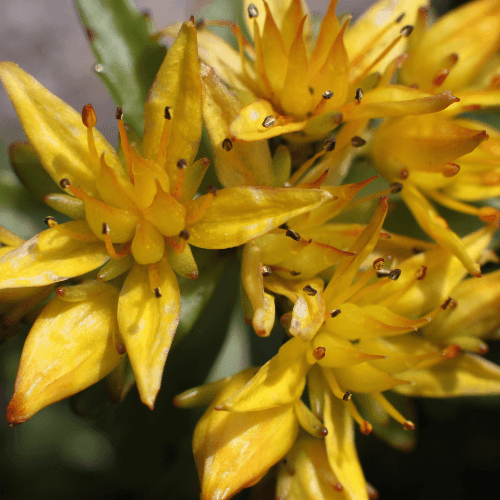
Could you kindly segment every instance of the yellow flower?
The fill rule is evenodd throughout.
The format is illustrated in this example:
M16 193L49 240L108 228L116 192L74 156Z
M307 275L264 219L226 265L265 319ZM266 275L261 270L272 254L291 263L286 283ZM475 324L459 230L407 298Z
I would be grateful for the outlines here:
M444 219L440 217L427 198L454 210L477 216L482 220L498 227L500 220L500 211L487 206L479 208L468 204L463 201L482 201L498 194L498 132L472 120L454 119L461 113L499 104L500 94L498 87L498 58L495 54L500 47L500 3L496 0L482 0L469 3L452 11L427 28L429 9L419 8L414 32L408 42L408 57L401 61L401 79L405 84L418 87L433 94L444 88L451 90L460 100L441 112L425 116L393 118L386 121L375 132L370 147L377 169L391 181L401 182L404 186L401 195L423 229L436 241L459 257L469 272L476 276L480 270L465 252L456 234L451 231Z
M24 288L45 286L101 268L95 280L85 281L78 286L58 288L58 296L42 311L26 342L8 418L13 423L23 422L44 406L76 392L104 377L118 365L125 350L129 356L142 401L152 409L160 387L163 368L180 316L180 295L174 270L180 275L195 279L198 273L189 244L204 248L219 249L237 246L280 225L290 218L312 209L332 198L328 192L314 189L281 189L237 187L211 192L193 199L209 163L204 159L194 161L201 134L201 87L197 49L197 33L192 21L183 26L159 71L145 104L142 154L128 139L120 108L117 113L124 163L103 137L95 130L96 116L91 105L85 106L81 116L13 63L0 63L0 76L31 142L47 172L74 196L48 195L46 201L52 206L78 220L58 225L53 217L45 218L49 228L0 260L1 288ZM128 272L123 283L103 283ZM71 343L66 339L71 331Z
M324 307L323 321L315 336L304 338L289 329L294 337L283 345L277 355L264 365L251 380L220 403L218 408L230 412L262 412L296 403L301 397L307 382L312 413L328 430L325 440L327 457L332 477L341 484L346 498L368 498L367 485L356 455L352 425L355 420L364 434L372 432L372 425L363 418L355 404L356 394L367 395L372 404L410 430L415 427L381 394L390 388L407 395L441 397L465 395L498 394L500 390L500 368L473 354L462 354L461 350L484 353L485 345L480 339L500 327L500 319L491 312L498 300L497 285L500 273L495 273L489 278L482 294L477 293L482 288L480 279L462 282L466 272L458 259L442 248L436 247L403 260L395 269L384 269L384 258L378 258L368 270L357 271L377 242L387 209L387 201L382 197L372 219L350 248L352 254L343 258L336 267L332 279L324 290L316 284L308 288L309 293L322 296ZM465 238L462 243L475 261L480 261L492 237L492 228L486 228ZM294 310L303 308L296 299ZM467 329L473 322L477 326L472 330Z
M300 0L258 0L251 2L244 0L244 18L253 43L245 39L239 26L226 21L203 21L198 24L199 34L200 57L234 90L244 107L237 110L230 123L231 136L239 140L254 141L287 134L288 139L301 142L322 138L343 121L359 121L354 128L362 131L370 118L435 112L446 107L457 99L448 91L436 96L418 90L390 84L390 75L373 77L374 72L381 69L401 50L402 41L411 34L419 3L412 0L397 3L380 0L352 27L348 27L350 16L344 17L340 23L335 14L336 0L332 0L323 20L318 35L314 41L311 20L306 3ZM238 51L206 28L212 25L229 25L236 37L239 47ZM175 33L175 26L162 32L170 35ZM353 133L348 140L359 134Z

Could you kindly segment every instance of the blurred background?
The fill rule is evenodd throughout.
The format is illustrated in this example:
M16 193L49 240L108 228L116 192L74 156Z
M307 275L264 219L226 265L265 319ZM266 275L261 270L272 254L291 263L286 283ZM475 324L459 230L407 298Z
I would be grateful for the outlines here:
M128 499L197 499L198 486L190 444L192 430L202 412L177 410L171 403L174 395L209 378L214 379L234 372L247 364L264 362L278 346L253 341L252 352L246 347L249 333L239 319L241 314L235 303L236 289L230 275L238 270L228 270L221 287L226 314L214 314L215 307L208 306L204 315L204 328L197 328L169 354L162 390L154 413L141 405L134 387L121 406L105 407L101 385L70 401L63 401L40 412L27 423L12 429L0 422L0 498L5 499ZM417 425L417 443L406 443L407 453L394 450L375 438L358 436L359 451L367 480L377 488L382 499L422 499L486 497L500 467L499 398L443 400L416 400L414 421ZM115 106L93 71L95 60L73 4L70 0L0 0L0 60L15 61L55 94L77 109L90 102L96 110L99 128L114 146L117 142ZM10 142L26 138L5 92L0 91L0 223L25 238L44 228L43 219L48 213L47 208L25 192L8 166L7 148ZM157 30L191 16L231 17L223 13L235 7L232 1L135 0L136 7L149 13ZM0 414L4 412L11 395L26 329L0 346ZM349 11L357 15L372 2L365 0L340 0L337 12ZM327 0L308 0L311 11L321 14L327 8ZM435 2L435 8L442 13L460 2ZM488 359L500 362L500 351L492 344ZM222 353L212 367L213 360L225 341ZM237 498L247 498L249 493L244 492ZM223 339L227 329L229 339Z

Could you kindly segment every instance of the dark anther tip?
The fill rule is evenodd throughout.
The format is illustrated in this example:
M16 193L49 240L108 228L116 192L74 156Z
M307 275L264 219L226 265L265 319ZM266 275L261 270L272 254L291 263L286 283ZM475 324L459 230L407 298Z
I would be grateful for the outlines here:
M222 143L222 148L226 151L230 151L233 147L232 141L228 138L225 138Z
M168 120L172 119L171 118L171 114L170 112L171 108L170 106L166 106L164 109L164 118Z
M123 116L123 111L122 107L117 107L116 110L115 114L115 118L118 120L122 120Z
M290 229L287 229L286 232L286 236L290 237L291 238L296 241L300 241L300 235L296 232Z

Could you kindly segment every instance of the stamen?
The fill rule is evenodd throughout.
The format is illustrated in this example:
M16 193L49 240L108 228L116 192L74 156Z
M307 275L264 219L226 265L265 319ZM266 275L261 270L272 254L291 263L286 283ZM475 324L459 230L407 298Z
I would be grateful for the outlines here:
M57 223L56 219L52 216L47 216L46 218L45 216L44 223L50 228L56 227Z
M274 116L272 115L268 115L270 116L266 116L266 117L262 123L262 126L266 128L270 128L274 126L276 124L276 120Z
M403 184L399 183L392 183L388 188L372 194L357 198L349 202L345 210L346 211L350 210L360 205L362 205L368 202L390 194L395 194L401 192L404 186Z
M247 11L250 18L254 18L258 16L259 14L257 7L252 3L248 5L248 7Z
M222 143L222 148L226 151L230 151L233 147L232 141L228 138L225 138Z
M400 34L404 37L409 37L413 31L414 27L411 25L406 25L400 30Z
M365 435L369 435L373 429L372 425L367 421L363 419L356 407L352 401L347 401L345 405L351 415L358 424L359 424L361 433Z
M415 430L415 425L410 421L409 421L397 410L394 407L385 397L382 393L373 393L372 396L375 401L395 420L403 425L406 430Z
M190 225L195 223L203 217L207 211L212 201L214 196L214 192L209 192L204 198L200 208L195 212L185 216L185 225Z
M332 143L328 140L329 142L325 141L323 149L317 153L311 158L307 161L289 178L288 182L291 186L295 185L298 180L313 164L317 159L323 155L328 151L329 151Z
M366 144L366 141L360 137L358 136L354 136L356 137L351 138L351 143L353 147L360 147Z
M272 275L273 271L272 267L267 265L263 265L265 266L262 266L262 271L261 273L263 277L267 277Z
M427 271L427 266L424 265L416 271L416 276L417 280L421 280L425 279Z
M395 24L397 24L401 22L406 15L406 13L402 13L395 21Z
M322 347L317 347L313 352L313 357L318 361L324 358L326 353L326 348Z
M385 259L381 257L379 258L377 258L373 263L373 269L378 271L382 269L385 263Z
M325 139L323 146L324 149L329 152L334 150L336 145L336 140L335 138Z
M339 399L345 401L349 401L353 394L349 391L344 391L340 388L333 372L328 370L323 370L322 372L330 388L335 396Z
M329 314L331 318L335 318L337 316L341 313L341 310L339 309L335 309L331 311L330 310Z
M84 195L82 191L78 188L74 187L71 183L67 178L63 178L60 182L60 184L61 188L65 189L69 189L75 197L83 201L84 199Z
M212 185L208 185L206 189L208 194L209 193L212 193L215 197L217 193L217 189L216 187Z
M449 306L453 299L450 296L440 307L442 308L440 309L446 310L448 306Z
M159 284L159 278L158 263L152 263L147 265L148 271L149 284L151 289L157 298L160 298L162 295L160 291Z
M51 216L47 216L44 220L45 223L49 228L57 230L61 235L67 236L78 241L91 242L95 242L100 241L99 238L92 233L81 233L68 229L67 227L58 225L58 224L55 218Z
M308 284L303 289L303 291L305 291L307 295L314 296L317 294L317 290L312 287L312 286Z
M331 99L334 95L333 91L329 90L322 94L323 99L327 100Z
M120 138L120 142L123 153L131 182L134 182L134 178L132 168L132 158L130 149L130 145L125 125L123 121L123 111L121 107L117 107L115 117L118 121L119 134Z
M363 90L361 88L357 88L355 96L355 100L359 102L357 103L360 103L362 99L364 94L363 95Z
M131 243L125 244L120 252L116 252L112 243L110 235L110 229L108 224L104 222L102 226L102 233L104 236L105 247L112 259L118 260L122 259L127 256L131 253Z
M180 200L182 195L182 191L185 175L185 169L187 166L187 161L184 159L180 159L177 163L177 167L179 171L175 187L172 195L176 200Z
M301 238L299 234L291 229L287 229L285 234L289 237L296 241L300 241Z
M186 240L182 238L178 241L173 237L168 237L167 240L168 243L172 248L176 254L179 254L183 252L185 248L185 242Z
M190 235L189 231L185 229L184 229L180 231L179 236L181 238L185 240L186 242L189 239Z
M94 164L98 167L99 163L99 155L98 155L93 134L93 128L95 127L97 120L95 111L91 104L88 104L83 107L82 112L82 120L83 124L87 127L87 139L89 152L91 157Z
M159 144L157 156L157 164L164 168L166 161L166 154L169 143L170 132L172 115L172 107L166 106L164 110L164 118L165 120L163 126L162 133Z

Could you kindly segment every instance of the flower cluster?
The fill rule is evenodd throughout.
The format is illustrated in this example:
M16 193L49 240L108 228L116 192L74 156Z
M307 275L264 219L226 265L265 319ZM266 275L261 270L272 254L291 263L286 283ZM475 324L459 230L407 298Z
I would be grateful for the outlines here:
M6 414L11 425L23 423L43 408L106 378L122 384L125 363L130 362L141 401L152 409L160 389L164 367L182 314L178 279L198 279L195 247L208 250L209 268L223 249L240 263L244 319L258 336L283 335L283 345L268 362L180 394L173 403L182 408L210 405L194 430L193 447L203 500L226 500L269 475L279 500L368 499L374 488L365 481L354 443L354 423L364 435L377 434L390 418L411 433L415 426L384 393L390 390L405 396L443 397L500 393L500 368L480 357L489 350L484 340L497 337L500 270L482 276L481 265L498 260L490 247L500 223L500 211L484 202L500 195L500 132L480 122L478 111L499 103L500 1L476 0L430 23L431 10L412 0L380 0L352 25L350 16L336 17L336 0L331 1L316 33L304 0L243 0L246 29L228 20L191 20L161 32L175 37L144 104L142 138L127 125L127 115L117 107L119 146L117 152L96 129L97 113L89 103L78 113L12 62L0 62L0 77L24 127L30 145L13 145L36 153L43 168L56 183L44 199L48 206L73 220L59 224L52 214L44 219L49 228L27 241L0 227L0 311L6 338L15 333L19 319L35 320L23 349L13 396ZM401 198L434 243L383 229L392 200ZM484 226L460 238L431 202L478 218ZM205 187L204 178L211 161L196 156L205 125L218 184ZM357 197L375 181L359 168L361 152L387 182L388 187ZM212 26L228 26L237 41L237 49L211 31Z

